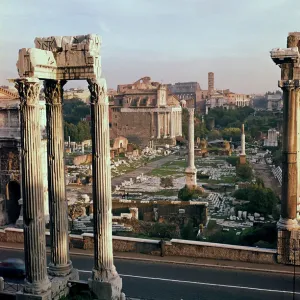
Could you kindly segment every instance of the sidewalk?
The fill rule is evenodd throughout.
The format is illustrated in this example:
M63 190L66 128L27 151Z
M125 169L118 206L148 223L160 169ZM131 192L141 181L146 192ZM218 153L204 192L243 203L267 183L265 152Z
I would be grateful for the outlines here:
M256 272L265 272L283 274L293 274L294 270L293 266L277 264L263 264L242 262L238 261L220 260L215 259L195 258L180 256L167 256L163 257L131 252L114 252L114 259L128 260L139 261L153 263L160 263L177 264L189 266L194 266L212 268L217 268L232 269ZM93 257L93 251L89 250L77 249L70 249L70 255L86 256ZM23 244L8 243L0 242L0 249L8 249L23 250ZM300 266L296 266L296 274L300 276ZM47 252L50 252L50 248L47 248Z

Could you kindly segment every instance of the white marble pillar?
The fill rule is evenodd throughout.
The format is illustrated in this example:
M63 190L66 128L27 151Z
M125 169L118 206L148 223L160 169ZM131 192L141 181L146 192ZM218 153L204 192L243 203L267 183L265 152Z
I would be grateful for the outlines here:
M40 148L41 142L39 102L39 93L40 89L39 80L34 78L18 79L15 82L20 98L21 136L21 171L23 206L24 234L24 250L26 274L26 279L24 287L24 291L29 294L40 295L51 294L51 285L47 273L46 245L45 232L44 205L43 196L43 184L40 165L41 166Z
M177 111L175 111L174 114L174 131L175 137L178 136L177 127Z
M171 110L170 115L170 134L171 138L174 138L175 137L174 128L174 114Z
M154 122L154 114L155 113L151 112L151 127L150 131L151 129L150 136L152 138L154 138L154 127L155 129Z
M182 136L182 111L179 111L179 115L180 117L179 120L180 118L179 123L179 136Z
M46 104L46 109L47 123L46 127L47 135L47 147L48 183L48 195L50 218L51 256L51 260L49 266L49 274L56 276L65 276L71 273L72 269L72 262L70 261L69 250L68 227L68 207L65 188L65 173L64 150L64 139L63 116L62 106L63 96L63 87L67 81L45 80L44 83L44 88Z
M161 137L161 131L160 133L161 125L160 118L160 114L161 113L157 112L157 139L160 139Z
M167 136L167 114L166 111L163 115L164 119L164 138L168 137Z
M105 79L99 79L98 81L88 80L88 86L91 93L91 105L92 161L93 183L93 198L94 242L94 267L92 273L92 278L89 282L91 288L97 295L99 299L112 299L117 300L121 298L122 281L117 272L113 260L112 229L112 210L111 187L110 154L108 98L106 94L107 87Z
M241 135L241 146L242 150L241 151L241 155L246 155L245 148L245 135L244 128L244 124L242 124Z
M196 186L196 177L197 171L195 167L194 158L194 108L188 108L189 116L189 135L188 140L189 138L188 158L188 166L185 171L186 175L186 184L189 188L190 187Z

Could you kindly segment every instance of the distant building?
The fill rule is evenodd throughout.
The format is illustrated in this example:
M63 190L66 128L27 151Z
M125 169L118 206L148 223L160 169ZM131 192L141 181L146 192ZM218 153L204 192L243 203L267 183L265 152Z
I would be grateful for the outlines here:
M83 89L71 88L68 90L64 90L64 95L63 93L64 100L68 100L76 98L77 99L79 99L86 103L89 103L90 99L90 91L87 89Z
M110 138L114 139L120 136L126 137L130 143L134 143L138 145L146 146L153 142L154 145L163 145L167 144L176 145L176 137L182 136L182 109L178 97L168 91L167 86L159 83L151 81L151 77L144 77L131 84L119 85L117 89L117 93L114 97L114 101L110 105L111 114L110 127Z
M280 111L282 108L283 107L282 94L276 93L272 95L267 95L267 110L270 111Z
M250 99L251 99L250 95L243 94L239 94L231 92L227 92L229 93L224 93L225 96L228 100L228 104L231 105L235 105L236 107L240 107L249 106L250 104Z
M201 90L200 86L198 82L177 82L179 83L172 84L168 84L167 87L172 94L177 96L179 100L186 100L193 99L194 101L194 106L192 107L196 108L197 107L197 103L200 103L201 99Z
M278 133L276 129L270 129L269 128L268 133L267 139L264 140L264 146L269 147L277 147L278 145Z

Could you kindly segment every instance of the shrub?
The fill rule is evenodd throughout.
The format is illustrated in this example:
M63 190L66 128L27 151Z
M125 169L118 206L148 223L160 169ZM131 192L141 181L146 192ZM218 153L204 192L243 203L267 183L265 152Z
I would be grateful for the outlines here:
M199 187L190 188L185 185L186 186L179 190L178 194L178 198L183 201L188 201L193 199L197 199L199 196L203 195L203 190Z
M165 177L161 177L160 182L160 184L161 186L166 188L167 187L173 187L173 177L169 176Z
M253 176L253 174L251 166L248 164L240 164L236 166L236 174L240 179L245 180L251 180Z
M178 235L178 230L177 225L173 224L157 223L154 224L154 225L150 227L149 231L149 235L150 237L165 238L171 239L172 238L176 238L180 235Z

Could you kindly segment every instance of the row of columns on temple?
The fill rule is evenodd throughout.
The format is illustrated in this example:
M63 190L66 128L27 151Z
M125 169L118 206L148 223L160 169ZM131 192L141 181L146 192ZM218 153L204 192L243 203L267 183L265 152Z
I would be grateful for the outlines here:
M169 135L171 138L175 138L177 135L181 135L182 133L182 125L181 127L182 121L182 115L180 111L172 111L170 112L157 112L157 138L160 139L161 137L165 138Z
M40 150L41 136L39 121L39 101L40 83L39 79L15 79L15 84L20 96L21 142L21 185L23 202L24 238L24 244L26 275L26 283L23 291L30 294L41 294L51 290L51 285L48 274L52 276L62 277L69 276L74 271L69 255L67 202L65 187L64 154L63 118L62 105L64 80L44 80L44 88L46 107L47 126L48 184L51 246L51 259L48 272L47 270L43 190ZM88 79L88 85L91 95L91 115L93 190L94 232L94 266L91 281L106 282L115 281L115 291L121 295L122 284L114 266L112 242L111 186L109 137L108 102L106 94L106 84L104 78L97 81Z

